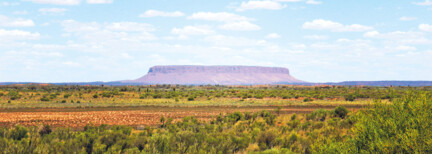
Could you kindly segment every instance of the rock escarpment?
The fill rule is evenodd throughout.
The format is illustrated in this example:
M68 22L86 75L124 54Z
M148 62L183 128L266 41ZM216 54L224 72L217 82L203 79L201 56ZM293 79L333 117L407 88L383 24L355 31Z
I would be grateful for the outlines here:
M249 85L266 84L289 83L304 83L303 81L296 79L289 74L289 70L287 68L275 67L244 66L208 66L177 65L173 66L155 66L150 68L148 74L138 79L126 82L149 84L170 84L193 85L205 85L209 84L214 85Z

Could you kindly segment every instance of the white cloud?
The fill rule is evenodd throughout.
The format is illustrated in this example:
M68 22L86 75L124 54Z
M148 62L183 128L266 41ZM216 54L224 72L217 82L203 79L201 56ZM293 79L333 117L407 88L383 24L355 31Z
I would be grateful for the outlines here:
M275 1L282 2L299 2L304 0L277 0Z
M26 11L14 11L13 14L20 15L25 15L29 13Z
M181 11L170 12L166 12L155 10L147 10L147 11L139 16L140 17L146 18L149 17L159 17L157 16L164 17L179 17L184 16L184 13L180 12Z
M307 35L302 38L313 40L326 40L328 37L324 35Z
M307 0L306 3L307 4L318 5L323 3L320 1L311 0Z
M101 26L99 23L94 22L88 23L84 23L78 22L74 20L66 20L62 22L61 23L61 24L66 32L79 32L77 33L86 32L90 32L99 30Z
M84 23L73 20L66 20L62 22L61 23L61 24L66 32L85 33L93 32L98 31L109 31L130 32L136 32L138 31L143 32L147 32L154 31L155 29L153 25L145 23L129 22L120 22L106 23L102 24L95 22Z
M108 4L113 3L114 0L87 0L85 1L89 4Z
M243 2L241 4L236 10L237 11L253 10L258 9L276 10L278 10L282 9L286 7L286 5L282 5L279 3L274 1L262 0L264 1L259 1L251 0L253 1Z
M154 31L154 27L150 24L133 22L125 22L103 23L91 22L85 23L72 20L66 20L60 23L66 33L62 35L66 37L70 36L73 34L84 41L92 42L96 44L108 44L114 42L120 41L133 42L137 42L153 40L158 39L149 32Z
M154 26L146 23L127 22L126 22L117 22L107 25L106 28L107 30L118 31L154 31Z
M127 53L121 53L121 57L122 57L126 59L132 59L134 58Z
M242 21L238 22L233 22L227 23L223 25L222 25L218 27L225 30L240 31L251 31L260 30L261 28L257 25L251 23L247 21Z
M197 12L186 18L189 19L202 20L213 21L224 22L226 23L218 27L221 29L236 31L248 31L261 30L260 26L251 23L248 21L253 21L254 19L249 18L235 14L226 12Z
M420 24L418 27L420 30L428 32L432 32L432 25L426 24Z
M269 39L277 39L281 37L279 34L275 33L271 33L267 35L266 38Z
M173 28L171 32L174 34L181 35L186 35L184 36L191 35L208 35L214 33L214 32L210 26L186 26L182 28Z
M0 26L9 27L29 27L34 26L34 22L32 20L28 19L15 18L11 18L6 16L0 15Z
M402 16L404 17L400 17L399 20L404 21L410 21L417 20L417 17L410 17Z
M63 62L62 64L70 67L81 67L82 65L80 63L71 61L65 61L67 62Z
M349 25L345 25L335 22L329 20L317 19L310 22L305 22L302 27L305 29L324 30L329 30L335 32L358 32L372 30L373 28L373 27L356 24Z
M15 6L20 4L16 2L13 3L7 2L0 2L0 6Z
M362 36L367 37L376 37L380 35L381 34L377 31L371 31L364 33L364 35Z
M212 35L205 38L205 41L212 43L219 46L249 46L247 47L256 46L263 46L268 45L268 42L264 40L257 40L248 38L240 37L229 36L221 35Z
M417 50L415 47L403 45L399 45L401 46L397 46L395 49L395 50L402 51L410 51Z
M54 52L38 51L30 50L28 51L11 51L7 52L8 55L12 55L11 54L18 56L29 56L33 58L40 57L61 57L64 55L58 52Z
M35 3L44 4L62 5L78 5L80 4L82 0L21 0L23 1L27 1ZM114 0L86 0L86 3L91 4L108 4L113 3Z
M367 32L362 36L366 37L378 39L382 39L386 40L386 43L390 43L391 45L392 46L404 44L431 44L432 42L432 40L429 39L425 37L425 34L421 32L414 32L410 31L406 32L401 31L397 31L386 33L380 33L376 31L370 31L372 32Z
M356 45L361 44L369 44L372 42L369 40L358 39L352 40L353 39L339 38L341 39L337 39L336 42L339 43L347 43L358 44Z
M0 29L0 40L4 41L7 40L28 40L37 39L41 36L40 35L39 33L33 33L25 31L17 30L8 30Z
M432 5L432 1L428 0L423 1L425 2L414 2L413 4L421 6L428 6Z
M242 21L249 21L253 20L253 19L242 16L236 14L225 12L197 12L199 13L195 13L188 17L186 18L189 19L201 20L214 21L225 22Z
M56 15L60 15L64 14L65 10L66 11L68 10L64 8L42 8L37 11L41 12L43 14L49 14Z
M81 3L81 0L22 0L25 1L29 1L34 3L45 4L63 5L77 5Z

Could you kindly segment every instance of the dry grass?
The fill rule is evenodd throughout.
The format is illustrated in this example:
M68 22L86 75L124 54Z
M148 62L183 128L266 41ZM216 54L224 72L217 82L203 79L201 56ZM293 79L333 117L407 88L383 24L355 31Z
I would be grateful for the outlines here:
M372 101L370 100L357 100L353 102L346 101L342 99L333 99L315 100L311 102L303 102L304 97L295 99L269 98L258 99L252 98L245 99L237 98L217 98L199 97L192 101L188 101L187 98L180 98L176 100L175 98L169 99L166 98L156 99L151 98L139 99L140 93L134 92L121 92L124 94L109 98L103 97L93 98L94 95L102 92L92 92L84 93L72 92L70 97L64 99L64 93L59 93L56 98L45 101L41 101L41 99L44 95L48 95L48 93L38 92L19 92L22 97L17 100L12 100L8 103L9 99L6 91L0 91L0 93L4 93L5 96L0 97L0 108L27 108L68 107L82 107L80 108L90 107L125 106L252 106L275 105L330 105L370 105ZM61 102L65 100L65 104Z

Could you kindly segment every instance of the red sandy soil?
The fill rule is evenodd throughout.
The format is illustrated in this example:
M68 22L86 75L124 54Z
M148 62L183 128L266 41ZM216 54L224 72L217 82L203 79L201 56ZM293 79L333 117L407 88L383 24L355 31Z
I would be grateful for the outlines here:
M159 119L163 116L167 118L172 118L176 121L180 120L184 117L189 116L193 116L201 120L208 120L220 114L232 113L237 111L242 112L258 112L262 110L272 110L277 107L267 106L264 107L163 107L119 108L101 108L79 109L64 109L59 108L53 109L26 109L0 112L0 126L10 127L15 125L34 126L38 126L44 124L48 124L54 127L64 127L81 128L88 124L99 125L103 124L114 125L143 126L159 125ZM304 113L312 112L318 108L316 107L282 107L281 114ZM356 110L362 108L358 106L349 107L350 110ZM332 109L332 107L322 107L325 109Z

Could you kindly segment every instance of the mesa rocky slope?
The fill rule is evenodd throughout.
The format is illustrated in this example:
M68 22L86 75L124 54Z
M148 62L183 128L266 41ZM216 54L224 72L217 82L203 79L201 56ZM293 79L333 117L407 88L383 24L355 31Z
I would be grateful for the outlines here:
M121 81L127 83L156 84L170 84L193 85L204 85L208 84L215 85L248 85L267 84L290 83L304 83L304 81L299 80L291 76L287 68L275 67L244 66L203 66L181 65L176 66L157 66L151 67L146 75L135 80Z

